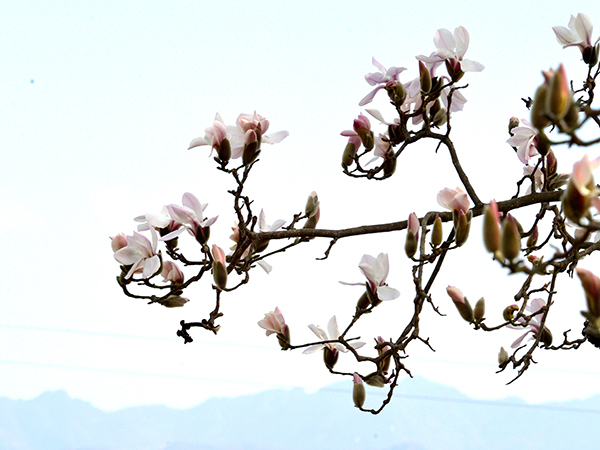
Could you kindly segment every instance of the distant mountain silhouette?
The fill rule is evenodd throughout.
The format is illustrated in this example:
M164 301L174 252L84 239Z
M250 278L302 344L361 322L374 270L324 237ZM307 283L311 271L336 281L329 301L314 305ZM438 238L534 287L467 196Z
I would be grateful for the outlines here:
M0 399L0 450L347 450L477 450L488 449L559 450L579 448L596 448L598 440L596 433L600 416L600 395L586 400L539 405L529 405L518 399L478 402L454 389L416 378L403 381L396 390L394 401L378 416L362 413L352 406L350 382L337 384L309 395L300 389L270 391L241 397L211 399L196 407L183 410L157 406L136 407L112 412L104 412L83 401L72 399L63 391L48 392L30 401ZM367 388L367 405L381 399L382 390Z

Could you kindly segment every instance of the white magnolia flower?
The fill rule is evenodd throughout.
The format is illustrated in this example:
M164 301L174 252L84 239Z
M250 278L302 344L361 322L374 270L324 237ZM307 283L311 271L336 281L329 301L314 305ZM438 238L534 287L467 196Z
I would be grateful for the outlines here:
M416 57L425 63L433 76L435 68L446 61L456 72L460 71L467 72L478 72L483 70L484 66L477 62L463 58L469 46L469 35L465 27L459 26L455 30L453 35L448 29L439 29L434 38L434 43L438 50L432 53L429 57L422 55Z
M389 287L385 282L389 272L389 261L388 254L380 253L376 259L370 255L365 254L362 258L359 264L359 268L368 280L369 287L379 300L392 300L398 298L400 294L399 290ZM354 283L340 282L341 284L350 285L357 285L364 286L364 283Z
M127 279L132 277L134 273L142 272L142 278L146 279L155 274L160 267L160 260L156 253L157 243L157 236L154 229L150 228L152 239L152 243L144 236L136 232L131 236L127 236L127 246L120 249L114 253L115 259L120 263L126 266L131 266L125 277Z
M330 320L328 324L329 337L323 329L317 326L310 324L309 327L322 341L337 340L340 335L337 322L335 314ZM339 343L324 343L308 347L308 348L303 351L304 354L309 354L327 348L333 352L341 351L342 352L347 352L347 348ZM354 342L349 345L356 349L360 348L366 344L363 342Z
M589 17L584 14L580 13L576 16L578 17L571 16L568 26L569 28L558 26L553 27L553 30L559 43L563 45L563 49L570 46L578 46L582 52L586 49L585 48L592 45L591 41L591 37L593 29L593 25Z

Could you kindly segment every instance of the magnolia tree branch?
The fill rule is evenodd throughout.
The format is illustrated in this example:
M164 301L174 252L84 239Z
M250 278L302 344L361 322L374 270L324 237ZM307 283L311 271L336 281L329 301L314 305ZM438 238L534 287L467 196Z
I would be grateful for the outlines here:
M407 220L337 229L319 229L320 203L316 191L310 194L303 211L293 214L289 221L278 220L268 225L264 212L257 213L254 200L245 189L251 174L259 170L261 150L265 144L276 144L288 136L286 131L268 133L270 123L259 114L240 114L235 125L227 125L218 113L203 137L191 140L190 149L209 145L215 153L216 169L232 179L233 214L236 219L231 237L234 244L229 255L210 240L211 227L229 226L203 215L207 206L190 193L184 193L181 204L166 205L160 213L135 217L139 230L128 236L120 234L111 239L114 256L121 266L117 281L126 296L167 307L182 307L191 300L184 296L190 286L211 275L215 304L206 318L191 322L181 321L177 334L187 343L192 342L191 328L203 328L217 335L224 316L220 308L228 293L248 284L257 265L269 273L271 256L288 252L319 237L330 241L320 260L329 258L339 240L359 236L401 232L405 240L404 253L411 262L412 286L402 286L403 301L412 296L412 313L397 325L393 337L372 336L374 344L366 345L355 332L356 325L367 315L381 313L381 302L397 299L401 292L387 285L389 269L388 254L364 255L358 265L366 278L351 320L339 330L336 315L330 319L327 330L309 324L318 341L292 344L290 330L278 306L257 323L269 335L274 334L282 349L322 354L324 364L332 375L353 378L352 398L356 408L376 415L391 401L401 373L413 377L407 359L414 341L434 351L435 339L425 335L421 324L426 303L439 315L448 298L438 298L431 294L449 252L459 252L468 239L472 222L483 227L483 247L507 274L522 277L522 283L499 317L487 313L483 295L473 306L457 287L449 286L445 290L461 316L475 331L488 332L510 329L522 333L506 350L503 346L498 355L499 373L510 367L517 372L510 384L528 372L537 350L576 350L587 342L600 348L600 278L578 265L600 248L599 232L600 188L594 183L593 170L600 166L600 158L591 161L584 153L569 174L557 172L558 149L565 146L587 148L600 143L600 137L589 137L590 126L600 135L600 109L594 107L596 80L600 73L598 62L599 44L590 42L592 27L589 17L579 13L566 27L553 27L558 40L564 47L577 47L589 69L579 88L569 81L564 66L543 73L543 82L527 101L531 122L510 118L507 145L515 150L515 163L523 166L523 177L513 181L518 189L512 198L482 201L459 159L459 152L451 138L451 119L465 107L468 84L457 85L466 72L481 72L484 65L465 58L469 37L464 27L438 30L435 37L437 50L428 56L418 55L418 76L411 81L400 82L401 67L386 67L373 58L377 71L364 76L373 89L358 103L361 107L370 103L376 95L388 95L392 113L366 108L367 113L381 123L381 132L376 134L367 115L359 114L351 129L340 133L348 139L342 157L342 170L348 177L385 180L395 175L398 158L420 141L436 142L436 152L445 148L462 187L441 189L436 199L443 210L431 211L420 217L411 212ZM579 324L584 326L580 336L569 337L572 328L562 332L562 342L553 344L554 306L571 298L556 290L558 277L577 273L588 306ZM364 383L387 390L387 396L379 406L365 409L366 393ZM183 232L200 246L200 258L187 256L177 247ZM355 370L348 373L334 369L341 355L354 363ZM524 211L523 225L511 214L518 210ZM586 127L586 138L579 136Z

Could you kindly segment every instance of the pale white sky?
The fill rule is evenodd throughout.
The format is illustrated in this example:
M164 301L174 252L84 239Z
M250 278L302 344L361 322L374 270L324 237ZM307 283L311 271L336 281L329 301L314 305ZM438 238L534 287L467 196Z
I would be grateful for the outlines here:
M567 24L571 13L585 12L598 24L597 2L498 2L494 7L480 2L387 1L351 2L119 2L37 1L9 2L0 17L0 55L5 69L0 72L0 139L3 153L0 192L5 218L0 224L4 293L0 308L0 362L3 372L0 396L28 399L56 388L106 409L157 403L181 407L194 405L212 396L237 395L275 387L301 386L311 390L340 380L326 372L320 355L280 352L274 338L266 338L256 322L277 305L283 310L296 342L313 340L307 324L325 325L334 313L341 325L350 318L360 291L337 283L363 279L357 267L363 254L390 253L390 284L404 294L365 320L363 339L392 335L409 313L412 298L409 265L403 253L403 234L340 241L328 261L316 262L328 245L318 239L294 252L274 257L270 276L257 269L249 286L225 297L219 337L194 329L195 343L184 346L175 336L179 321L201 319L213 303L208 281L191 290L186 308L171 310L124 297L115 281L119 266L113 259L108 235L134 231L133 217L180 201L183 192L192 191L219 219L212 230L212 241L226 248L234 218L227 190L233 186L215 167L207 148L187 151L187 144L210 126L217 111L231 124L239 114L257 111L271 121L271 131L288 130L291 136L276 146L266 146L248 188L258 210L263 206L269 220L288 219L301 210L311 190L320 193L322 228L337 228L406 219L409 213L440 209L434 195L445 187L456 187L458 179L448 168L448 157L425 145L402 154L395 177L385 182L354 181L341 174L340 159L346 140L339 135L361 111L357 103L371 88L365 81L373 55L386 66L407 66L402 82L417 76L416 55L432 53L435 30L465 25L472 40L467 56L487 66L483 72L465 75L467 104L454 118L454 139L465 167L483 200L511 196L523 168L506 142L508 117L528 115L520 98L530 96L541 81L540 71L564 62L571 77L583 74L577 49L561 50L550 27ZM448 318L425 314L422 323L437 353L415 346L408 363L413 373L454 386L479 399L518 396L534 401L585 397L600 392L598 355L591 347L568 353L538 354L539 366L517 383L505 387L509 375L494 375L498 347L510 345L518 334L508 330L490 335L474 332L459 319L444 290L448 284L457 285L473 301L484 295L491 315L508 304L520 279L506 277L480 246L479 222L474 222L471 240L461 252L453 252L433 294ZM584 301L578 281L566 280L562 287L560 313L548 323L558 336L566 328L581 329ZM559 170L567 172L581 153L560 148ZM385 112L385 101L374 103Z

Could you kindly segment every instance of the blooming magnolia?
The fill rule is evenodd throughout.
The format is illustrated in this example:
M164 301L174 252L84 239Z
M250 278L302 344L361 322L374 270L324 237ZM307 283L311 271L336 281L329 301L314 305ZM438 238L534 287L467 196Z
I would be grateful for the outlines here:
M527 120L521 119L521 125L511 129L512 135L506 142L517 149L517 155L519 159L523 164L527 164L531 158L540 155L537 149L537 145L539 140L536 132Z
M532 300L530 305L526 308L532 315L531 319L526 326L528 330L511 344L511 348L515 348L519 346L527 335L531 333L533 335L530 340L535 338L540 331L542 314L538 312L547 305L543 300L538 298ZM552 337L549 330L545 326L542 332L546 334L542 338L542 342L547 343L552 341ZM526 323L526 319L520 317L515 322L524 324ZM523 329L521 327L508 325L509 328L517 330Z
M290 340L290 331L288 326L285 322L284 317L277 306L275 310L265 314L264 318L257 323L260 327L266 330L266 335L276 334L281 346L285 349L289 346Z
M465 27L459 26L455 30L453 35L448 29L439 29L436 33L434 39L434 43L438 50L431 53L429 57L422 55L416 57L425 63L430 69L431 74L433 75L436 67L446 61L450 75L454 80L455 78L451 72L457 73L464 72L479 72L485 68L482 64L464 58L469 45L469 35Z
M368 286L372 293L380 300L392 300L400 296L400 292L399 291L388 286L385 282L389 272L389 263L388 254L380 253L376 259L370 255L365 254L362 258L359 264L359 268L363 273L367 279ZM346 285L359 285L363 286L363 283L355 283L339 282Z
M364 106L372 101L378 91L385 88L390 83L394 84L398 81L400 73L407 69L403 67L391 67L387 69L378 61L373 56L372 60L372 64L379 69L379 72L369 73L365 76L365 79L370 86L377 86L359 102L359 106Z
M593 25L589 17L584 14L580 13L575 18L572 14L567 28L562 26L556 26L552 28L557 38L558 42L562 44L564 48L572 46L576 46L580 48L582 54L586 48L592 45L591 41L591 37L593 29Z
M276 132L269 135L265 134L269 127L269 121L255 111L254 114L241 114L239 115L235 126L225 126L222 117L217 113L213 126L206 129L204 138L199 137L192 140L188 148L189 149L205 145L212 145L213 149L217 148L226 137L230 143L231 149L231 158L236 159L242 156L245 145L249 138L248 132L253 133L257 140L258 144L263 143L272 144L279 143L289 135L289 132L283 131Z
M163 264L163 268L161 272L164 282L170 282L176 284L181 284L184 280L184 276L181 270L177 265L177 264L171 261L167 261Z
M160 240L167 241L176 237L186 229L192 235L202 244L207 242L209 234L209 227L216 222L218 216L208 219L203 218L203 212L209 204L201 204L197 198L192 193L185 193L182 198L182 206L175 205L171 204L166 207L171 217L177 222L186 227L178 229L162 237Z
M338 340L340 335L335 314L330 320L327 327L329 335L321 328L312 324L307 327L323 341L333 341ZM330 351L335 355L339 352L347 352L347 348L340 343L332 342L324 342L326 343L310 346L302 352L306 354L314 353L320 350L324 350L326 349ZM357 349L365 345L365 342L358 342L348 343L352 348Z
M138 226L138 231L143 231L148 230L152 227L154 227L162 237L181 228L182 224L174 220L169 213L167 206L164 206L159 214L148 213L134 218L135 222L141 222Z
M156 253L157 243L157 237L154 229L150 229L152 237L152 243L144 236L136 232L131 236L127 236L127 246L121 248L114 253L114 256L117 261L125 266L130 266L129 270L125 277L127 279L131 278L133 274L141 272L144 279L148 278L155 274L159 269L161 264L160 259Z

